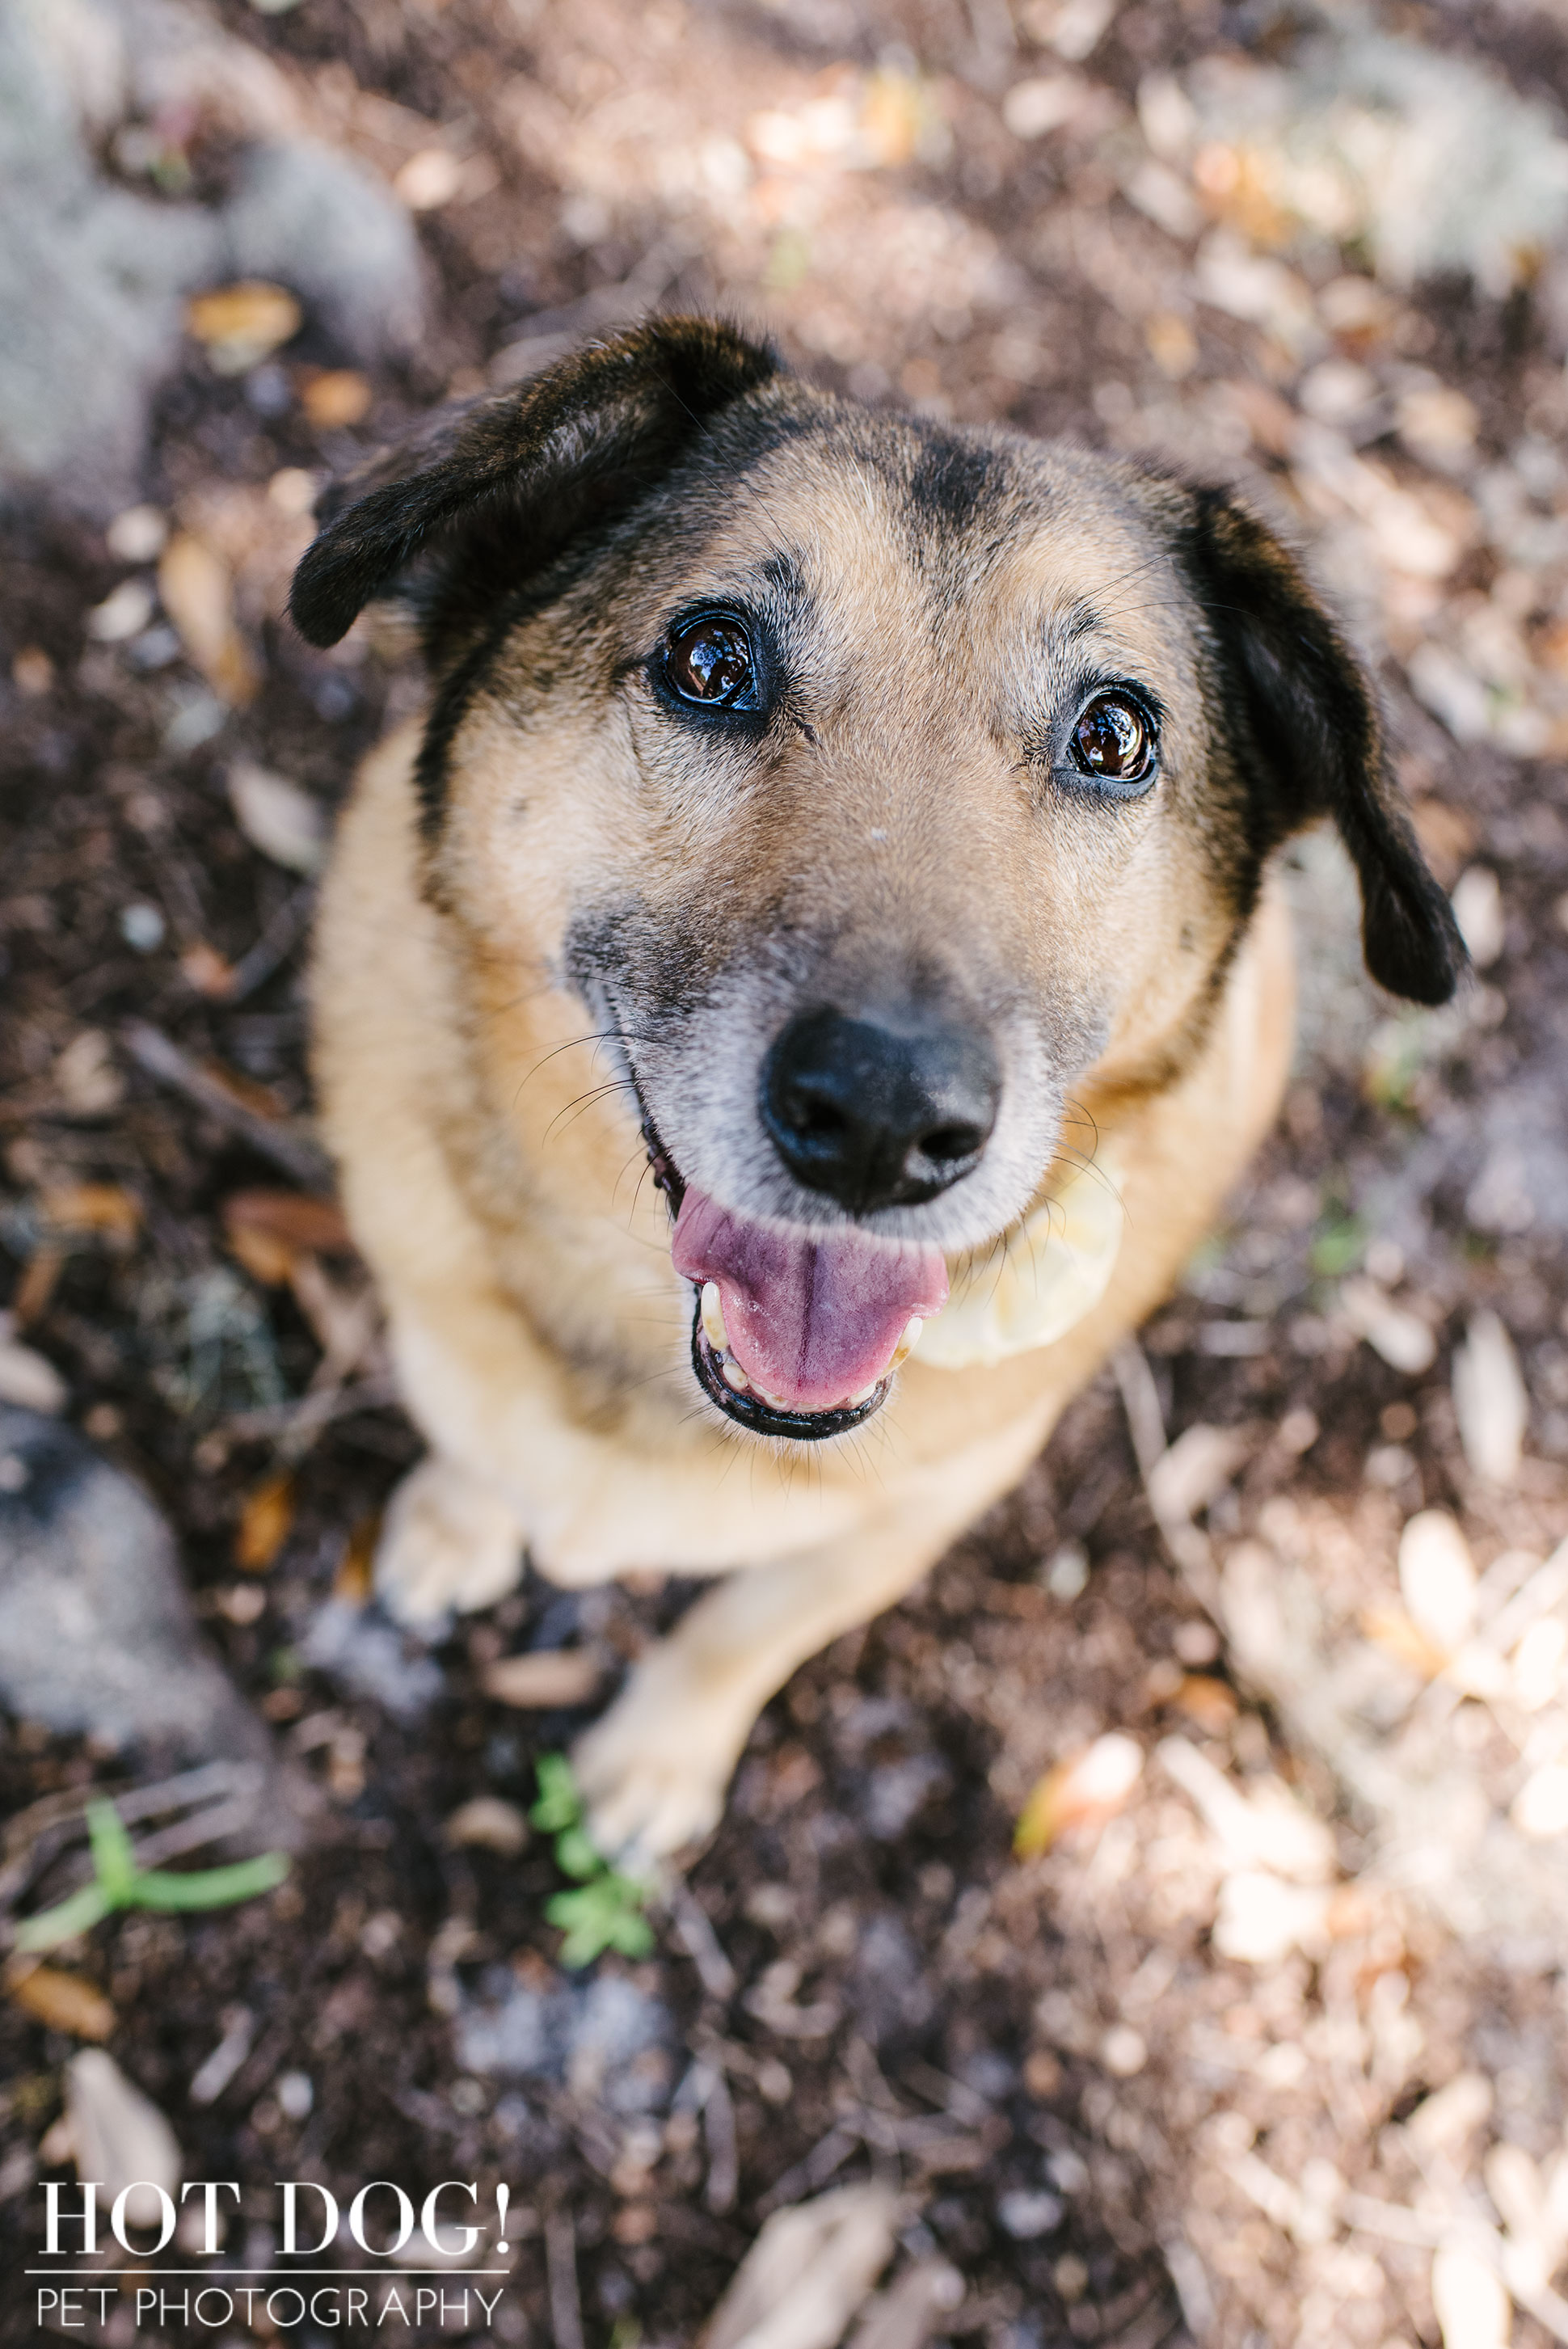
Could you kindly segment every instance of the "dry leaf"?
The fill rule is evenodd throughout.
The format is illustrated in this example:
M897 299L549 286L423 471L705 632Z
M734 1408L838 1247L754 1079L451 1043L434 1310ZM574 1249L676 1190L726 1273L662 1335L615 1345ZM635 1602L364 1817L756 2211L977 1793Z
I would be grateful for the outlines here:
M1362 1636L1398 1664L1425 1679L1436 1679L1450 1661L1449 1651L1436 1645L1419 1628L1402 1607L1379 1605L1367 1608L1357 1619Z
M1402 1599L1415 1626L1444 1658L1454 1655L1474 1630L1477 1613L1477 1577L1468 1543L1456 1520L1445 1511L1424 1510L1408 1519L1401 1534L1398 1551L1398 1572Z
M249 842L273 861L289 870L309 875L319 872L325 857L327 834L326 816L320 804L294 782L249 761L238 761L229 769L229 797L237 823Z
M1352 1329L1391 1367L1408 1376L1418 1376L1429 1368L1437 1353L1436 1340L1429 1325L1409 1309L1393 1303L1373 1279L1360 1276L1344 1281L1339 1295L1340 1307Z
M1478 2252L1459 2244L1441 2247L1433 2257L1430 2280L1431 2300L1442 2336L1443 2349L1507 2349L1511 2334L1512 2312L1509 2295L1501 2279Z
M448 1818L445 1831L448 1841L455 1846L480 1847L506 1857L514 1857L523 1849L529 1838L528 1826L521 1812L498 1796L485 1795L470 1798Z
M206 347L211 363L220 374L241 374L258 364L297 334L303 319L298 301L282 286L262 280L242 280L191 299L186 305L186 324L192 336Z
M85 1183L46 1187L41 1195L41 1207L46 1219L57 1229L101 1231L128 1239L135 1236L141 1223L141 1206L133 1195L118 1185Z
M177 2192L182 2161L179 2146L163 2114L127 2079L111 2058L100 2049L88 2049L74 2055L67 2068L66 2107L78 2178L95 2180L106 2204L129 2188L125 2217L132 2227L159 2226L161 2208L153 2188Z
M1046 1772L1030 1793L1019 1818L1014 1838L1015 1854L1023 1859L1047 1852L1065 1833L1075 1830L1098 1832L1126 1803L1142 1771L1143 1754L1135 1741L1120 1733L1111 1733L1099 1739L1086 1750Z
M18 691L27 698L36 698L48 693L54 684L55 666L47 653L37 646L26 646L18 650L11 663L12 679Z
M12 1326L18 1330L40 1318L47 1308L67 1257L65 1249L46 1245L36 1249L28 1260L12 1298L10 1311Z
M905 2270L893 2284L868 2305L850 2343L850 2349L919 2349L947 2329L945 2321L965 2299L964 2277L944 2260L928 2256Z
M372 388L366 378L354 369L331 369L314 374L304 382L301 393L302 406L310 423L321 430L349 428L364 419L371 405Z
M332 1598L356 1608L366 1606L372 1594L374 1559L383 1516L377 1510L360 1516L351 1531L333 1584Z
M292 1528L294 1511L294 1492L293 1474L281 1470L253 1487L243 1502L234 1546L235 1565L250 1572L263 1572L272 1565Z
M450 201L459 191L463 173L459 160L444 148L431 147L417 150L402 166L393 181L394 193L413 212L436 210Z
M1324 1822L1315 1817L1278 1779L1264 1777L1252 1782L1245 1795L1185 1739L1173 1736L1162 1740L1156 1752L1169 1774L1194 1803L1235 1867L1258 1867L1307 1882L1320 1882L1333 1872L1335 1862L1334 1837Z
M36 1965L7 1982L11 2001L49 2028L83 2039L100 2041L108 2037L115 2026L116 2013L110 2002L96 1987L78 1975L48 1965Z
M354 1244L340 1207L333 1201L299 1192L259 1187L231 1194L222 1203L222 1216L232 1244L241 1231L267 1236L292 1249L328 1255L352 1252Z
M1211 1503L1241 1466L1252 1447L1252 1438L1246 1432L1197 1423L1186 1429L1156 1461L1148 1479L1149 1498L1157 1519L1190 1518Z
M1173 1703L1201 1728L1212 1735L1222 1735L1236 1718L1239 1709L1236 1696L1228 1684L1209 1675L1186 1675L1181 1681L1173 1697Z
M226 563L206 543L188 532L172 538L159 564L159 589L164 606L191 659L222 699L232 706L243 707L253 698L261 679L253 657L237 627L233 613L232 576Z
M1478 1477L1498 1485L1511 1485L1517 1476L1529 1415L1529 1401L1511 1340L1497 1313L1485 1309L1471 1316L1464 1343L1455 1351L1451 1388L1461 1443L1468 1464Z
M499 1660L486 1668L481 1680L486 1695L518 1709L539 1710L574 1706L587 1702L597 1690L603 1676L603 1661L594 1649L582 1648L514 1655Z
M834 2349L891 2257L900 2212L897 2198L882 2185L849 2187L775 2213L768 2220L700 2336L700 2349Z
M54 1081L66 1108L75 1115L98 1116L117 1108L124 1098L124 1079L114 1061L108 1038L103 1031L90 1029L80 1031L56 1059Z
M233 1255L251 1277L263 1287L281 1287L290 1282L297 1262L296 1251L286 1242L267 1232L242 1226L228 1233L228 1244Z
M355 1289L333 1280L312 1254L296 1255L288 1278L296 1302L323 1350L320 1377L342 1380L356 1367L371 1344L379 1327L380 1312L375 1291L366 1280Z

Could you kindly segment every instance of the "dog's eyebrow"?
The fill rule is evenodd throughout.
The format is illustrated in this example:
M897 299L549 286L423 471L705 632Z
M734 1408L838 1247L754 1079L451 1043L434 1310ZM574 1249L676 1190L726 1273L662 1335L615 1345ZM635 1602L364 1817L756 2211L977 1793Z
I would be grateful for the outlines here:
M779 549L767 558L760 567L760 575L769 585L792 602L802 603L808 598L800 559L793 549Z
M1105 632L1107 623L1099 610L1085 599L1079 598L1050 616L1047 623L1047 632L1055 642L1064 647L1071 646L1092 635Z

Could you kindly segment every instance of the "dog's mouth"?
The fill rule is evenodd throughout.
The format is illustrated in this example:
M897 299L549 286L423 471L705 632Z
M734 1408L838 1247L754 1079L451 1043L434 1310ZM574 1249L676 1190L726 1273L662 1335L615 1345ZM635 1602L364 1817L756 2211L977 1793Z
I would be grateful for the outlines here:
M948 1287L944 1259L934 1247L892 1244L851 1226L821 1236L744 1216L721 1206L682 1177L650 1123L646 1126L650 1164L675 1215L672 1262L696 1291L690 1350L695 1374L708 1398L736 1423L757 1433L795 1441L819 1441L846 1433L871 1419L886 1401L894 1374L918 1341L923 1320L942 1309Z

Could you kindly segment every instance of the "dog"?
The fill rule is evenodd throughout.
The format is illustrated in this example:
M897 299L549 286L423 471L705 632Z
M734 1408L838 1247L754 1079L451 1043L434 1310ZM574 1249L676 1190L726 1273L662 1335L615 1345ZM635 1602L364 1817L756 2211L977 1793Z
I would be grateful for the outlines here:
M302 635L331 646L373 598L402 597L417 615L430 679L427 713L370 755L342 821L320 907L313 970L315 1081L350 1225L380 1287L400 1390L430 1449L391 1500L376 1557L379 1597L411 1624L493 1603L531 1560L567 1588L643 1569L726 1577L648 1651L573 1757L599 1847L650 1868L709 1833L758 1712L804 1659L898 1599L1036 1456L1065 1405L1166 1294L1277 1111L1293 1039L1293 951L1270 859L1303 826L1331 817L1359 877L1367 967L1393 993L1431 1005L1451 995L1465 952L1391 781L1372 686L1291 554L1238 495L1062 444L863 409L799 379L767 346L720 321L667 317L582 349L516 390L456 409L330 495L290 599Z

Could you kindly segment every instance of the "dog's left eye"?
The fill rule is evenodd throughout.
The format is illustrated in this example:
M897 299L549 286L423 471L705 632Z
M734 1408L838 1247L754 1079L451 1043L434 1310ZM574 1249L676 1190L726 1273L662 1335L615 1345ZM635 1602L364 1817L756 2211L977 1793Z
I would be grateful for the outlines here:
M683 699L704 706L750 709L756 706L756 675L751 647L746 629L737 619L711 615L672 629L666 642L665 670L670 685Z
M1072 739L1072 756L1080 770L1095 778L1125 785L1145 781L1153 770L1155 745L1153 728L1146 714L1128 694L1108 691L1094 698L1079 719Z

